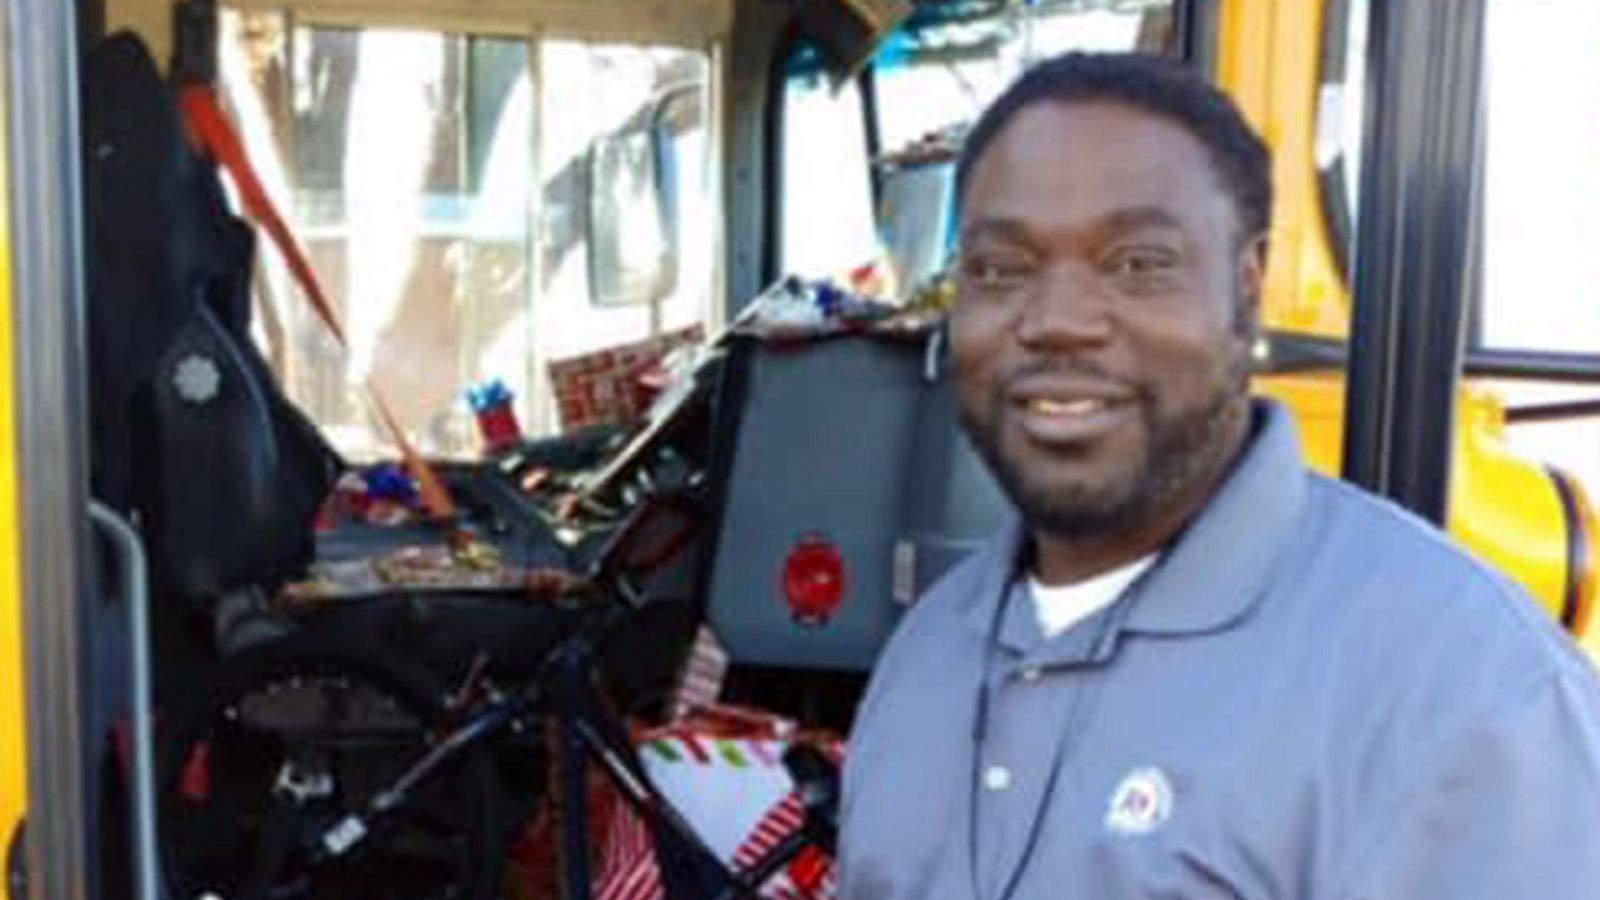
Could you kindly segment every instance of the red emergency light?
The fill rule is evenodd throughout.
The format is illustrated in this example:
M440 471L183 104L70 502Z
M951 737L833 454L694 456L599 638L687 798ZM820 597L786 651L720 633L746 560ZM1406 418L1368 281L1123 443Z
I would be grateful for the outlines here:
M784 591L791 614L796 621L808 625L822 625L834 616L841 607L847 587L846 572L842 555L835 544L823 536L814 534L801 537L791 549L785 561L783 572Z

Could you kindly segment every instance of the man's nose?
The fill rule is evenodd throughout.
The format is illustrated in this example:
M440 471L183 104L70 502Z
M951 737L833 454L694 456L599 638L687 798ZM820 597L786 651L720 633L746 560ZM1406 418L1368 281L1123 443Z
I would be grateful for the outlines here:
M1113 329L1108 298L1093 270L1088 266L1076 264L1061 264L1046 269L1023 310L1017 324L1017 338L1024 346L1039 350L1072 349L1105 343L1112 338Z

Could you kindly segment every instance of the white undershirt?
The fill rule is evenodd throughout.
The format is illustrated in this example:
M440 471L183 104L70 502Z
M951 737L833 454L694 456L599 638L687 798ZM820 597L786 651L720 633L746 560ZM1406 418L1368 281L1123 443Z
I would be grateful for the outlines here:
M1029 575L1029 586L1041 630L1046 638L1053 638L1115 601L1127 587L1155 562L1156 556L1150 555L1123 566L1082 581L1059 586L1044 585L1033 575Z

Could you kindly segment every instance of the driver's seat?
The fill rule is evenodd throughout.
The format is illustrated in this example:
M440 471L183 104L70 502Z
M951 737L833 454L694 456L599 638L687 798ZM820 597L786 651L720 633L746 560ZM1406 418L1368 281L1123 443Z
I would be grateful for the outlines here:
M244 586L269 584L300 572L314 553L314 518L337 473L340 462L308 420L284 398L249 335L254 231L230 212L215 167L196 153L187 138L171 90L137 37L120 33L90 50L82 67L83 149L93 494L138 525L149 557L159 632L171 634L174 614L209 613L216 599ZM163 648L162 663L177 662Z

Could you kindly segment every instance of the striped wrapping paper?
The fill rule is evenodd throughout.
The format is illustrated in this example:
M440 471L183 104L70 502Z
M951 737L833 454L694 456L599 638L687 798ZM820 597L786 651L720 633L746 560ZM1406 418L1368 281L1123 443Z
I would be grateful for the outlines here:
M720 695L729 665L729 656L709 626L703 624L698 630L677 684L671 707L671 719L676 722L685 719L693 710L713 706Z
M656 784L695 827L706 844L738 868L747 867L801 826L803 811L780 761L787 740L720 738L680 727L664 733L643 736L640 755ZM625 802L611 803L605 840L597 869L596 900L663 900L649 829ZM835 886L831 859L808 850L767 883L762 894L775 900L832 900Z

